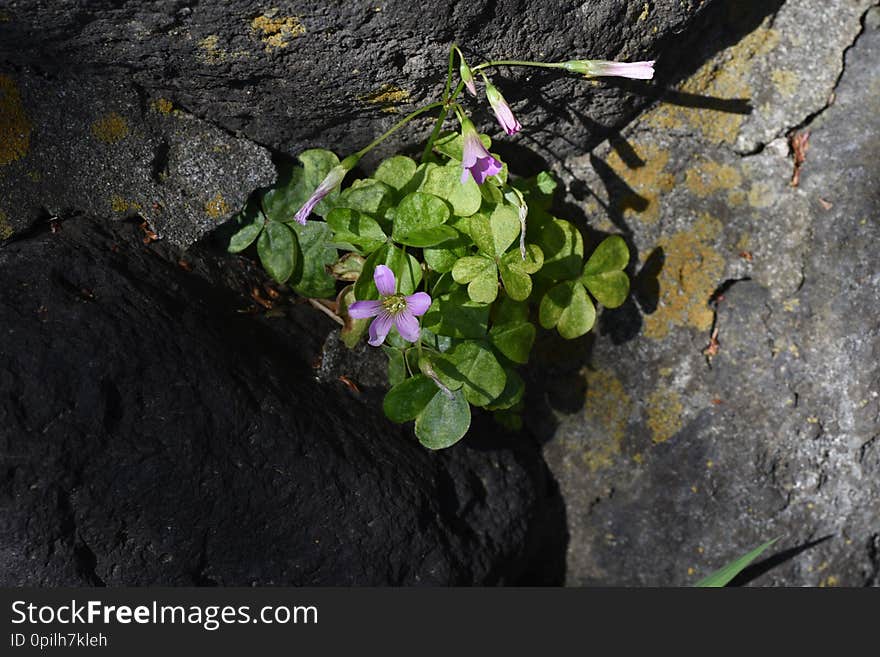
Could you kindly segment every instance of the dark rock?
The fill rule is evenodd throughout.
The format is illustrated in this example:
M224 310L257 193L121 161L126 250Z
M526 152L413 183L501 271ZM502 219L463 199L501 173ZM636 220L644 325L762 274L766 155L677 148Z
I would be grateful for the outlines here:
M254 1L192 4L176 0L67 0L63 2L17 2L0 15L0 71L18 100L8 134L0 134L14 155L8 163L0 153L0 208L9 229L22 230L45 213L79 210L98 216L140 214L163 236L184 247L239 209L248 191L273 180L260 144L290 156L308 147L325 147L344 155L362 147L407 112L438 98L445 78L448 47L455 39L471 57L558 60L577 58L661 59L667 72L684 53L685 32L699 33L698 19L715 3L668 0L646 4L616 0L544 3L438 0L415 10L405 1L320 3L287 0L269 5ZM653 95L651 85L592 84L574 76L533 69L502 69L494 78L527 126L528 136L512 140L513 157L549 158L584 151L635 114ZM389 142L384 152L425 139L428 119L416 122ZM498 134L483 101L476 119Z
M252 285L262 284L246 261L199 246L182 266L161 256L161 245L144 246L135 225L77 218L45 231L24 235L0 248L0 392L0 582L4 585L351 585L557 583L561 580L565 520L537 448L526 440L479 429L455 448L434 454L419 446L408 428L390 425L372 399L362 398L339 382L318 384L311 363L332 323L309 307L279 304L283 317L267 318L241 313Z

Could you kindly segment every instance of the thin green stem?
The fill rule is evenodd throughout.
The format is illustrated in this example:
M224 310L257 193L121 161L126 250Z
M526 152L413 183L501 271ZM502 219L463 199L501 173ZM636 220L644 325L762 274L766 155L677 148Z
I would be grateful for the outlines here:
M436 108L443 106L443 101L437 101L412 112L398 122L387 131L374 140L365 147L354 154L359 158L393 134L409 122L422 114Z
M549 68L564 68L564 62L539 62L516 60L492 60L494 61L485 62L476 66L471 69L473 73L489 67L500 66L523 66Z

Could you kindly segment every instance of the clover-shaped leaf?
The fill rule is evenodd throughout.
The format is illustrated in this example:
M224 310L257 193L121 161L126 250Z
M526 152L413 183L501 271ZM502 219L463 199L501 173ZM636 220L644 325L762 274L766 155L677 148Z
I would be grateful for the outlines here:
M352 250L358 250L365 254L371 253L386 243L388 238L377 221L365 213L353 209L337 207L330 211L326 218L326 222L334 230L334 241L342 246L348 244L353 246Z
M386 416L394 422L401 423L414 420L418 416L439 390L435 382L423 374L417 374L393 386L386 395L383 402L383 409ZM402 352L398 351L402 362L403 357Z
M461 167L459 163L453 162L449 164L428 169L425 178L420 187L420 191L433 194L446 200L450 203L454 214L462 217L472 215L480 209L482 198L479 187L470 175L463 184L461 180Z
M413 177L418 167L417 163L409 157L398 155L384 160L378 167L373 175L373 178L386 184L399 191L405 187Z
M256 240L262 231L266 221L265 216L258 210L256 202L253 201L248 203L244 210L232 219L236 226L240 226L230 239L228 250L231 253L238 253L244 250Z
M415 423L415 433L421 444L430 449L436 450L450 447L464 437L470 425L471 417L471 409L461 389L449 394L438 389L434 396L417 417Z
M628 263L630 255L629 250L624 240L617 234L604 239L595 250L585 265L582 273L581 280L593 296L604 306L608 308L616 308L624 302L629 292L629 278L623 270Z
M467 291L464 287L456 286L453 290L436 298L424 317L423 326L437 334L454 338L478 339L483 337L487 334L490 305L470 300Z
M543 254L540 248L532 243L526 246L526 257L524 261L519 251L515 250L507 253L500 259L498 266L502 282L505 290L511 298L517 301L523 301L531 294L532 282L530 275L540 270L543 264Z
M450 216L449 208L443 200L432 194L421 192L412 192L402 199L394 214L392 239L399 243L419 247L426 247L433 246L458 237L458 232L451 227L444 225Z
M496 299L498 292L498 267L493 260L483 255L461 257L452 268L452 275L456 282L468 285L468 295L474 301L482 303L491 303Z
M444 131L435 141L433 145L433 149L438 152L459 163L462 159L463 155L463 142L461 133L457 131L453 132L449 131ZM480 134L479 136L483 146L488 150L491 146L491 139L488 135Z
M581 273L583 260L583 239L579 230L570 222L552 217L541 212L536 212L534 218L530 218L529 229L529 239L541 247L544 257L544 262L540 272L541 277L555 281L566 280L577 277Z
M498 397L504 389L506 382L506 376L504 369L490 349L480 342L470 340L458 344L447 353L434 356L431 361L437 376L450 388L461 387L468 402L476 406L485 406Z
M456 237L433 247L424 247L423 252L425 263L433 270L440 273L450 272L453 268L457 260L468 254L468 247L472 242L467 236L457 231ZM453 222L450 220L450 225L454 226Z
M499 305L492 327L489 332L489 339L493 347L507 359L518 364L524 364L528 362L528 358L536 336L535 326L528 319L528 307L526 303L517 302L505 297Z
M378 219L382 219L388 209L392 206L394 198L394 191L390 186L383 182L371 179L362 179L357 181L338 195L333 204L334 208L346 208L358 211L372 216Z
M295 232L298 238L298 256L290 283L294 291L306 297L317 298L325 298L335 296L335 281L327 270L327 266L335 262L338 256L337 250L330 245L332 229L325 222L311 221L304 225L296 223L288 224Z
M539 322L544 328L549 329L555 326L562 337L568 339L573 339L585 334L593 327L596 315L595 309L580 281L574 280L563 282L551 288L542 298L539 308Z
M505 388L498 397L485 407L493 411L510 409L521 401L524 395L525 389L525 383L522 378L516 371L511 368L505 368L506 380Z
M257 241L257 250L262 264L267 273L278 283L284 283L290 278L294 271L298 258L298 250L295 233L285 224L271 221L266 224Z

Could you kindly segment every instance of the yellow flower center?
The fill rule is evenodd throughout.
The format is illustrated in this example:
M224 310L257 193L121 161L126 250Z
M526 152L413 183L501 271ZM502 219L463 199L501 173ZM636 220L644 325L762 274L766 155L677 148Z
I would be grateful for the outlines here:
M400 294L395 294L384 298L382 302L382 306L385 311L391 315L396 315L406 309L406 300L404 295Z

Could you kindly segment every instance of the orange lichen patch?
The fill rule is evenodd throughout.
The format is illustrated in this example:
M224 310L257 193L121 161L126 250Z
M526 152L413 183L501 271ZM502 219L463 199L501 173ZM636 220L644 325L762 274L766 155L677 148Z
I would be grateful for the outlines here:
M719 99L747 101L753 94L747 81L755 62L773 50L779 43L779 33L775 30L762 26L716 57L707 62L680 87L682 92ZM747 114L711 109L661 104L646 116L645 120L648 125L669 131L695 128L706 138L715 143L734 143Z
M18 87L10 77L0 74L0 166L8 164L25 156L29 149L32 127L23 107Z
M647 401L647 423L652 435L652 442L659 443L666 441L678 432L683 426L682 417L684 409L679 394L673 390L664 387L656 390L650 395Z
M660 217L660 197L673 189L675 182L674 174L664 171L671 157L668 152L651 145L633 146L644 165L632 168L621 158L616 150L612 150L606 161L609 167L633 190L614 200L615 208L625 216L633 216L646 223L655 223Z
M685 182L689 190L697 196L705 198L720 190L732 190L738 188L742 183L742 176L739 170L733 166L721 164L709 159L704 159L685 172Z
M4 212L0 209L0 240L4 240L7 239L13 235L15 231L9 222Z
M129 128L125 118L115 112L111 112L94 121L91 126L91 132L96 139L108 144L114 144L125 138L129 133Z
M611 465L615 456L620 455L632 404L632 401L621 383L611 371L604 370L586 371L584 376L587 384L584 412L589 421L596 424L598 431L590 439L590 443L582 454L583 461L592 472Z
M725 260L713 247L711 243L721 231L721 223L709 215L703 215L690 230L682 231L661 239L659 245L664 249L665 263L659 275L660 296L656 312L645 316L645 336L654 339L662 339L675 327L688 326L701 331L710 330L713 320L713 311L708 305L708 300L717 286L724 269Z
M398 111L396 106L400 104L408 102L410 98L410 93L404 89L395 85L386 83L377 89L367 93L357 96L357 100L364 103L380 106L381 110L388 113L394 113Z
M229 214L229 207L222 195L218 192L215 196L205 203L205 211L208 216L215 219L223 217Z
M268 14L264 14L253 19L250 26L253 31L261 34L260 39L268 53L276 49L288 48L291 40L306 33L306 29L299 17L295 16L277 17Z
M152 101L151 108L156 112L165 115L170 115L174 108L172 101L165 98L159 98Z

